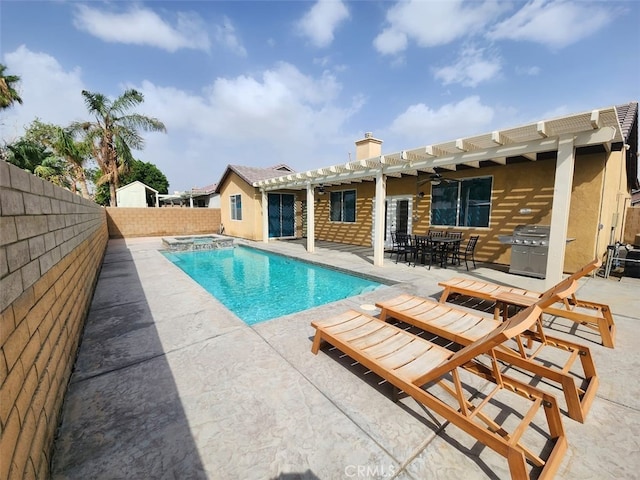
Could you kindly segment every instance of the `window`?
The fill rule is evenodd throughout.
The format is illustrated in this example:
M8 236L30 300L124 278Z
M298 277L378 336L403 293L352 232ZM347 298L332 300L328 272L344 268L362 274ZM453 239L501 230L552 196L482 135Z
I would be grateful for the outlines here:
M241 194L235 195L230 195L231 219L234 220L242 220L242 213Z
M330 220L337 222L356 222L356 190L348 190L343 191L331 192L330 199L331 206L330 207Z
M464 180L453 183L446 183L432 186L431 211L431 225L466 227L488 227L491 203L492 177L484 177Z

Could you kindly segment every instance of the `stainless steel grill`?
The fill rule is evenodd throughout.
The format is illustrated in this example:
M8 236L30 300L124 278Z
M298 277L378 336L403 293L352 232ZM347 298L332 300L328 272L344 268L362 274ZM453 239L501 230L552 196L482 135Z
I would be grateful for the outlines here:
M519 274L539 278L545 278L548 252L550 226L540 225L519 225L515 228L512 236L499 236L501 243L510 244L512 247L509 273Z

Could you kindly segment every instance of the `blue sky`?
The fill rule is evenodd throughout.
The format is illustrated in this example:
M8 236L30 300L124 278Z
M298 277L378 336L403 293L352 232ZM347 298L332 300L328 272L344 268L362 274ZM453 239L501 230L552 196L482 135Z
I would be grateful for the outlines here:
M1 57L9 73L21 76L19 90L24 103L1 113L2 141L13 142L34 118L62 125L89 118L80 92L84 89L116 98L128 87L142 91L146 101L136 111L162 120L168 133L145 133L146 149L134 152L135 158L156 164L168 177L171 192L217 183L227 164L269 167L283 162L299 171L348 162L355 153L354 142L369 132L383 141L383 154L535 121L638 100L640 96L640 1L428 1L271 1L41 2L8 0L0 3Z

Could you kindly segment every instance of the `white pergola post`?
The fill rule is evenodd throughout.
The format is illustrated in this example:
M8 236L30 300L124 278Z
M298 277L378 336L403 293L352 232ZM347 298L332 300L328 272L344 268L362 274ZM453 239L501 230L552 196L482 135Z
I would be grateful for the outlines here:
M386 178L381 169L376 174L375 196L374 211L374 266L384 266L384 236L386 189Z
M268 207L268 196L267 191L263 189L261 192L262 194L262 236L264 244L269 242L269 230Z
M568 224L575 159L575 148L573 136L564 135L559 138L556 165L553 197L550 228L549 245L547 260L545 284L550 287L562 280L565 255Z
M310 254L315 252L315 189L313 184L307 184L306 194L307 212L307 250Z

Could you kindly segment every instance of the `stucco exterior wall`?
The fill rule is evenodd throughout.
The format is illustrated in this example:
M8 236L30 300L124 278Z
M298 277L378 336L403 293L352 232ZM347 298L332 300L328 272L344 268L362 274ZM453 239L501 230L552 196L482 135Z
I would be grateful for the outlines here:
M636 206L627 208L625 226L623 238L623 242L627 244L631 244L637 246L635 247L640 247L640 206Z
M235 173L231 172L227 181L221 188L220 194L221 210L221 221L225 228L225 234L231 236L250 239L258 241L262 240L262 225L261 202L261 195L253 186L248 184ZM230 196L241 194L242 210L242 220L232 220L230 216Z
M474 234L480 236L476 252L479 260L506 265L510 263L511 246L500 243L498 235L511 235L516 226L522 224L549 225L551 220L555 172L555 158L545 160L529 161L503 166L499 165L448 173L449 178L468 178L478 176L493 176L493 185L490 224L488 228L463 227L431 227L430 222L430 206L431 186L429 182L418 185L418 177L387 178L387 196L412 196L412 211L411 234L424 234L430 229L463 231L465 239ZM600 198L603 186L603 168L606 154L579 155L574 172L573 188L568 229L568 237L577 239L567 245L565 271L575 271L606 250L606 243L597 251L597 228L600 209ZM316 202L316 239L371 246L372 205L375 186L372 181L351 186L333 187L326 191L353 188L357 189L357 224L329 222L329 194ZM530 213L521 214L520 209L531 209ZM418 196L419 192L425 193L423 199ZM427 180L424 174L419 180Z
M499 242L499 235L510 235L519 224L550 225L553 202L556 163L555 156L548 156L544 159L540 158L536 161L525 160L507 165L484 166L478 169L464 169L447 173L450 178L467 178L491 176L493 180L492 189L490 222L488 227L432 227L430 223L430 208L431 186L426 175L387 178L387 197L406 197L410 202L410 234L424 234L430 229L463 231L464 238L479 234L476 256L480 261L509 265L511 258L511 246ZM566 245L564 272L574 272L597 256L604 255L612 231L618 240L622 237L623 216L629 201L626 185L625 163L621 152L580 153L576 156L567 237L576 239ZM375 183L370 181L346 185L326 187L326 195L315 194L315 229L316 239L363 246L372 246L373 207ZM228 234L255 240L262 240L261 194L233 173L222 189L222 220ZM356 190L356 222L330 222L330 191ZM243 222L229 221L229 194L243 193ZM303 235L303 218L297 218L297 235ZM298 195L298 201L304 200L305 194L303 190Z
M624 215L627 207L629 206L631 197L627 190L626 174L626 170L624 158L624 150L620 151L612 151L608 158L604 167L603 176L603 190L607 192L603 199L602 207L601 220L603 227L600 233L598 248L603 252L606 251L606 246L622 240L623 232Z
M374 182L363 182L345 186L326 188L326 194L321 196L316 193L315 216L315 229L316 239L363 246L371 246L371 241L373 214L373 199L375 188ZM330 222L330 191L356 190L356 222Z
M103 208L68 191L57 187L14 166L0 161L0 369L0 479L48 478L51 450L63 400L75 358L82 329L90 303L108 239L105 212Z

